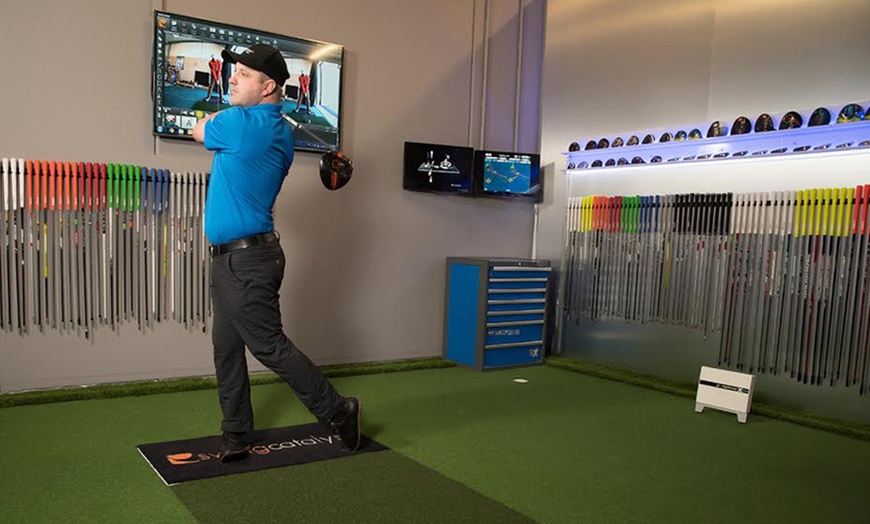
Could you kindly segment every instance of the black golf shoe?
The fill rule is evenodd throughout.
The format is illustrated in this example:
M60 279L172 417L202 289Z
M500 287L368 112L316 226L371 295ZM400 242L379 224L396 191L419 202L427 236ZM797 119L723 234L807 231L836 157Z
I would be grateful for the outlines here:
M228 462L246 457L252 446L247 442L245 433L224 432L222 438L220 450L220 461Z
M355 452L359 447L361 439L360 428L361 413L362 409L359 399L352 397L343 399L343 407L340 413L331 422L334 431L338 434L342 441L343 446L350 452Z

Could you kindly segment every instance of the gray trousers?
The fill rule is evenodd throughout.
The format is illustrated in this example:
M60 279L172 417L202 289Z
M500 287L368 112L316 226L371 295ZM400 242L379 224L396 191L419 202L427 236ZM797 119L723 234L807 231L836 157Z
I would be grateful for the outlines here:
M284 380L310 412L322 422L327 422L339 413L342 398L317 367L292 342L283 331L279 303L279 290L284 276L285 258L280 242L276 241L215 256L211 264L211 286L213 306L213 333L214 361L218 387L219 400L223 415L221 431L246 432L254 429L253 413L250 397L250 385L245 354L245 346L257 360Z

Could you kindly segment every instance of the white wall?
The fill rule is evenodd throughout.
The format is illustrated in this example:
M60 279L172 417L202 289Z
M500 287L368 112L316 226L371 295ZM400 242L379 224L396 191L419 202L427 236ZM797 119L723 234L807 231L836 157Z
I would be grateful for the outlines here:
M865 66L870 45L870 3L865 0L752 0L656 0L613 2L598 0L549 0L542 95L542 155L549 183L540 221L538 256L560 262L564 248L565 206L569 176L571 195L633 195L699 192L741 192L848 186L869 182L870 152L782 158L752 158L704 163L649 165L578 171L566 176L564 156L570 142L593 138L623 136L650 129L678 128L720 120L729 125L740 115L774 114L870 100L870 69ZM695 337L669 330L627 326L635 342L611 352L593 326L585 339L591 342L570 348L574 354L641 372L687 381L697 379L697 359L710 366L706 345ZM759 399L863 421L867 418L866 401L854 392L795 385L793 381L763 377ZM667 333L671 340L657 340L657 332ZM600 329L619 329L613 323Z
M528 257L533 215L532 205L404 192L401 188L403 142L407 140L476 146L480 135L482 92L485 1L327 0L316 2L261 0L235 2L207 0L127 1L86 0L5 2L2 19L17 21L0 32L0 48L4 49L4 81L0 83L3 117L9 125L0 126L0 157L131 163L182 171L208 171L211 156L197 144L152 138L150 86L152 12L154 8L263 30L346 45L343 111L343 148L356 164L354 180L339 192L327 192L318 177L319 154L299 154L276 206L276 222L288 260L281 305L286 332L314 361L320 364L434 356L441 352L445 257L449 255ZM209 336L164 324L146 335L126 326L118 334L101 328L91 341L71 334L0 334L0 391L213 373ZM505 85L488 83L489 114L515 111L516 79ZM521 6L535 4L540 28L543 24L541 2L493 2L500 24L511 25ZM486 145L512 141L514 131L494 124L486 127ZM516 55L516 36L488 45L493 54L506 45ZM532 66L525 84L534 88L539 75ZM542 55L542 42L526 41Z
M729 125L736 117L840 105L870 98L870 70L865 66L870 40L865 21L870 20L870 3L865 0L758 0L751 2L732 0L655 0L619 2L588 0L549 0L542 95L542 159L552 180L542 210L538 249L539 257L560 260L564 241L565 163L562 154L571 142L585 138L622 136L631 132L721 120ZM668 166L590 172L577 176L572 191L631 194L701 191L752 191L786 189L795 187L852 185L862 180L866 157L850 155L822 161L727 161L716 167L700 166L703 177L691 175L694 167Z

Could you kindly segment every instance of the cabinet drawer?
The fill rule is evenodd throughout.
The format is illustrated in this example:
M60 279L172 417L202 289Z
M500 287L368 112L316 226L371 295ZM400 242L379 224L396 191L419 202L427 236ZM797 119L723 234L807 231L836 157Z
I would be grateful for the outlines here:
M484 368L490 368L504 366L527 364L541 362L542 358L540 345L529 345L508 349L495 349L485 351L484 358Z
M499 290L524 289L531 289L535 290L546 289L547 285L547 278L535 278L527 279L523 278L517 279L510 279L490 278L488 282L490 291Z
M545 307L545 303L544 299L536 300L510 301L503 303L498 302L494 303L490 302L487 306L487 314L489 315L507 313L511 312L522 313L541 310Z
M485 344L484 349L488 349L509 344L536 342L540 343L542 339L543 327L543 320L532 324L516 324L504 326L486 328Z
M533 309L526 312L507 311L493 312L494 311L487 312L486 320L488 325L492 323L496 323L511 322L544 320L545 313L545 309Z
M545 290L541 289L542 290L531 290L531 292L514 292L506 291L496 292L490 291L488 294L488 303L509 303L505 301L522 300L531 300L535 299L543 301L545 298Z
M491 268L489 275L490 279L529 279L533 278L538 279L542 278L546 279L549 274L549 270L546 268L528 268L518 267L516 268Z

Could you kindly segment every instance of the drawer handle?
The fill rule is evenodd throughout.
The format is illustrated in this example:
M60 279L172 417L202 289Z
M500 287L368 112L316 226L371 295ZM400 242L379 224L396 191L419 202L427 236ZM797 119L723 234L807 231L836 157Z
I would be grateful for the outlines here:
M499 344L485 345L483 349L504 349L540 345L544 342L541 339L536 341L530 341L510 343Z
M511 310L491 311L487 312L487 316L497 316L520 315L544 314L546 310L542 309L533 309L523 310Z
M543 325L545 321L541 320L529 320L527 321L517 321L495 322L487 323L485 327L503 327L514 326L537 325Z
M517 299L515 300L488 300L487 304L491 305L506 304L520 304L541 303L545 303L545 299Z
M501 271L532 272L547 272L551 271L551 267L536 267L520 266L515 267L492 267L492 271Z
M521 278L490 278L489 281L491 283L503 283L512 282L516 283L521 282L547 282L549 279L544 277L540 278Z
M490 289L488 292L491 294L498 294L521 293L542 293L547 292L545 288L541 287L541 288L522 288L508 289L509 288Z

